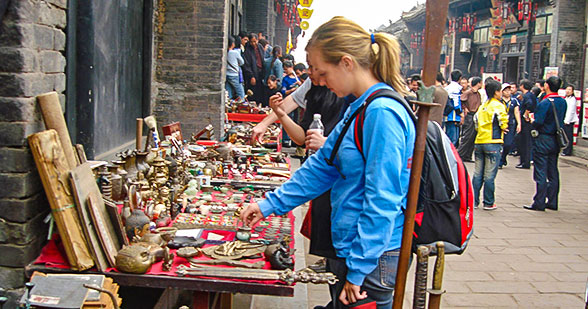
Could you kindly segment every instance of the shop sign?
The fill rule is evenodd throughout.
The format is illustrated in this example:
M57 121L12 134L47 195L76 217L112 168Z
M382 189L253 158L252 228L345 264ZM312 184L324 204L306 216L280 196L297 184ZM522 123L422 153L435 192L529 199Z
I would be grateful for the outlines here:
M557 67L545 67L543 79L546 80L550 77L553 76L558 76L559 70L559 68Z

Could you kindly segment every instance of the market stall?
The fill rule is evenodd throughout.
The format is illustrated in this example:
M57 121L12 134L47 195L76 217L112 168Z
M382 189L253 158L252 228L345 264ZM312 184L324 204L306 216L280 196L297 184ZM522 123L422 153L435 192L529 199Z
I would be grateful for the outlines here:
M38 258L26 269L29 276L35 271L46 273L67 273L78 272L107 275L120 285L166 288L171 287L196 291L194 307L209 307L214 295L224 294L230 304L230 293L241 293L292 296L295 282L332 283L337 279L330 273L318 274L307 270L294 271L294 215L269 216L251 228L243 225L239 218L240 211L288 179L291 173L289 161L282 153L264 146L279 144L280 127L270 128L259 145L250 146L251 125L233 124L226 127L220 142L212 140L212 128L208 126L187 140L183 138L180 123L163 126L160 138L156 119L151 116L137 122L138 135L135 148L118 153L118 159L110 162L92 161L87 163L81 147L73 148L63 136L68 130L53 131L54 124L45 124L49 130L31 135L29 141L52 211L57 230ZM59 101L49 95L49 102L43 109L59 109ZM143 142L143 121L149 129L147 141ZM67 149L78 149L69 155Z

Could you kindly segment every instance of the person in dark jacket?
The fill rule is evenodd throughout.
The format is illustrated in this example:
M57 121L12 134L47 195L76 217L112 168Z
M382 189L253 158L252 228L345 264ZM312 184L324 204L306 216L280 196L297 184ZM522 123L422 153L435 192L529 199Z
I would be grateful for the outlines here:
M520 106L521 122L522 124L519 138L518 149L520 156L520 164L515 168L530 169L531 142L531 120L530 113L533 113L537 104L537 98L531 91L533 84L528 80L525 79L520 82L520 89L523 93L523 100Z
M545 97L536 107L532 124L536 134L533 134L534 138L533 149L534 171L533 177L536 184L536 193L534 197L532 205L524 205L524 209L539 211L545 211L546 208L557 211L558 207L559 179L558 160L560 149L557 139L556 133L557 129L556 116L561 127L563 123L567 107L565 100L556 94L562 83L561 79L556 76L550 76L545 83Z
M242 67L246 86L246 90L253 90L253 95L250 99L254 101L261 101L264 91L264 86L262 81L264 76L263 68L264 60L264 50L261 44L259 44L257 34L252 33L248 35L249 40L244 51L244 65Z

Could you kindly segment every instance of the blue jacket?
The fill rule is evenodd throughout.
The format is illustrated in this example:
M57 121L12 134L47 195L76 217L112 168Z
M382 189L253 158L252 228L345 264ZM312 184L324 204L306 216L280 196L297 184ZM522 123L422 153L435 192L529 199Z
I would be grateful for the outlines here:
M453 80L445 89L448 93L450 101L447 103L451 102L453 103L454 109L449 115L445 117L444 121L451 122L449 121L457 122L461 121L461 92L463 87Z
M551 96L544 99L539 103L537 105L535 110L534 117L533 127L539 131L539 133L552 135L556 133L556 124L553 111L553 108L551 104L551 100L553 100L557 114L560 126L563 126L563 122L566 112L567 104L563 98L556 96Z
M272 213L283 214L331 189L332 210L331 215L331 229L333 244L339 257L345 258L348 269L347 280L356 285L362 285L364 278L377 267L379 258L383 252L400 248L401 243L404 214L415 138L415 126L408 113L400 103L388 98L378 98L371 102L366 111L363 134L363 142L365 162L354 141L353 123L342 141L334 163L340 169L341 175L335 166L329 166L324 160L330 156L335 143L344 125L351 115L366 99L374 90L390 87L382 82L373 86L351 104L345 113L343 120L337 124L323 146L313 155L293 174L292 178L275 191L266 195L266 199L260 202L259 207L265 217Z

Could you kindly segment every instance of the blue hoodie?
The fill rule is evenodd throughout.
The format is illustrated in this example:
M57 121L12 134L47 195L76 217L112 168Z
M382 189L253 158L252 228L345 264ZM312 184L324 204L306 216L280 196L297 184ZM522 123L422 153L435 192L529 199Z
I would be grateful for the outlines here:
M345 258L348 269L347 280L353 284L361 286L366 276L377 267L379 257L386 251L398 249L401 243L404 215L403 210L406 206L406 199L415 138L415 129L413 121L401 103L389 98L378 98L371 102L366 111L363 132L363 142L365 162L354 141L354 125L346 132L334 162L341 172L334 166L329 166L324 159L330 157L333 147L346 121L356 121L349 118L363 103L370 94L380 88L391 88L382 82L373 86L349 106L342 121L337 124L323 146L313 155L293 174L292 178L275 191L266 194L266 199L260 202L259 207L265 217L272 213L283 214L331 189L332 212L331 217L331 229L333 244L339 257Z

